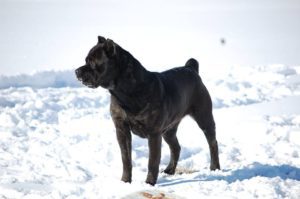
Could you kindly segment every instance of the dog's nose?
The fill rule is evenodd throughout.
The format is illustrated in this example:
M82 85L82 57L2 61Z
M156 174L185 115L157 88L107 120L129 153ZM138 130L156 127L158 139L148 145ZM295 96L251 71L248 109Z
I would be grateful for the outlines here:
M76 69L75 72L76 76L79 77L81 73L79 69Z

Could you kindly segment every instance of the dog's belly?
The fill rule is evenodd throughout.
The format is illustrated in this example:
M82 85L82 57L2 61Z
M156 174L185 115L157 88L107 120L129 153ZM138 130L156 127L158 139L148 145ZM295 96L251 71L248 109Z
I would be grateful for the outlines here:
M144 123L139 121L133 120L130 121L130 128L133 134L137 135L143 138L147 138L149 135L162 134L163 134L176 126L180 122L181 118L174 120L171 122L166 124L158 122L156 123L148 122L150 123Z
M183 117L186 115L188 106L180 101L182 100L177 100L176 103L171 100L166 100L158 105L148 106L138 114L133 114L124 110L126 116L126 120L129 121L130 130L131 130L133 134L137 135L143 138L146 138L152 135L161 135L177 126ZM180 104L184 104L184 107L183 105Z
M162 132L162 127L163 123L161 122L164 120L157 115L153 115L155 116L146 114L146 115L129 116L128 119L132 133L139 136L143 138L145 138L149 137L149 135L161 134Z

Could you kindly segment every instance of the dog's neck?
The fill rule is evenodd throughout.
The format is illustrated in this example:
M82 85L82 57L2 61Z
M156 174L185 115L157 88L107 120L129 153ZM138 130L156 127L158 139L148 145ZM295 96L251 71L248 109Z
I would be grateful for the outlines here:
M134 58L130 53L120 48L119 61L119 67L121 68L119 77L116 83L116 85L113 89L109 90L112 95L116 98L120 106L126 111L134 114L139 112L145 108L146 106L145 102L145 98L148 98L150 93L154 93L152 91L157 89L159 83L158 83L154 73L148 71L141 65L139 61Z

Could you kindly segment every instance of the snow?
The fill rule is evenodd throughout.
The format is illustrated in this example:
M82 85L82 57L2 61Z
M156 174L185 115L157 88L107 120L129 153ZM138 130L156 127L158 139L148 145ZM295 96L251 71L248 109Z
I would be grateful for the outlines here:
M109 93L101 88L95 90L82 87L75 78L73 71L44 71L29 75L7 76L0 76L0 198L145 198L164 196L169 198L299 198L300 192L300 71L298 66L272 65L268 66L244 67L232 66L222 71L208 70L199 72L212 95L222 171L210 171L208 146L202 133L190 117L186 117L179 126L178 137L182 150L176 174L172 176L160 173L157 185L152 187L144 183L147 171L148 151L146 140L133 135L133 182L129 184L120 181L122 167L119 148L116 139L114 127L109 114ZM169 150L167 145L163 142L161 165L161 170L167 166L169 159Z
M37 88L54 87L62 87L66 86L73 87L78 87L79 83L76 79L74 75L74 71L43 71L41 72L36 72L30 75L26 74L22 74L14 76L0 76L0 88L17 87L23 87L25 86Z

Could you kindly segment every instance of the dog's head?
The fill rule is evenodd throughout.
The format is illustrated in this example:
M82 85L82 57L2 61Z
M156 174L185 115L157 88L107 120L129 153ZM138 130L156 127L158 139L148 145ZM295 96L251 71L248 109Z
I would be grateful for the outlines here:
M86 65L82 66L75 70L76 75L79 81L80 81L86 86L92 88L96 88L100 86L107 89L113 89L115 85L115 81L120 72L117 62L118 57L117 56L118 52L117 45L113 41L109 39L105 39L104 37L98 36L98 41L97 45L92 48L88 54L86 58Z

